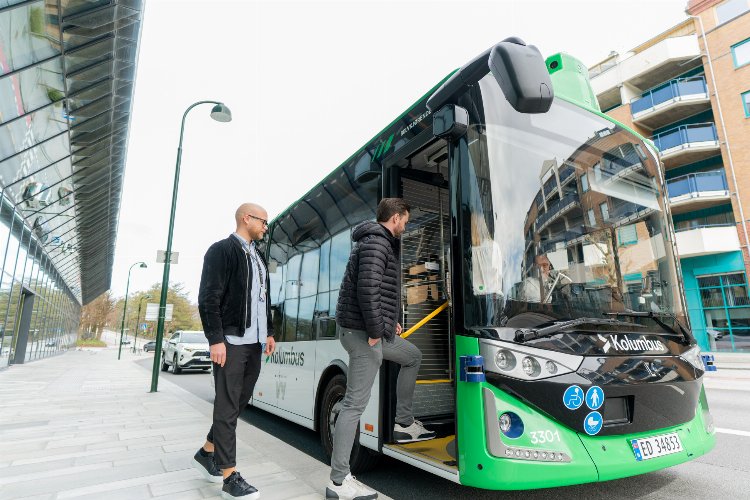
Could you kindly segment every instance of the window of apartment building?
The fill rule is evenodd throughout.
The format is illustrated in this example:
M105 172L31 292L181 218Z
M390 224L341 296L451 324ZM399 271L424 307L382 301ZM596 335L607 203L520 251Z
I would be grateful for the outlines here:
M582 192L586 193L589 189L589 186L587 174L583 174L580 178Z
M727 22L742 14L750 9L750 0L728 0L718 5L717 5L715 9L717 24L722 24Z
M600 208L603 220L606 221L609 219L609 215L608 204L604 202L600 204Z
M741 95L745 116L746 117L750 118L750 91L747 91L741 94Z
M734 350L750 348L750 298L748 291L745 273L740 272L697 277L700 294L705 316L707 329L712 330L717 348L724 350Z
M588 211L588 215L589 225L593 227L594 226L596 226L596 221L595 214L593 209L589 209Z
M618 233L618 238L619 246L624 246L634 244L638 242L638 237L635 224L629 224L631 225L623 226L619 227L617 231Z
M747 39L732 46L731 49L735 68L738 68L747 64L750 63L750 38Z

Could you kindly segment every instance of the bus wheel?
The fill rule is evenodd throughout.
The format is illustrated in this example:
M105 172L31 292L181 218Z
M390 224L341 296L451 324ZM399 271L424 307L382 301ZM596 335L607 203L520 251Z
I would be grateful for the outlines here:
M340 412L346 390L346 377L339 373L330 380L324 391L319 415L321 443L329 459L332 455L333 445L333 433L336 421ZM358 428L352 449L350 460L350 468L352 473L357 474L371 469L378 463L380 455L362 446L359 441L359 430Z

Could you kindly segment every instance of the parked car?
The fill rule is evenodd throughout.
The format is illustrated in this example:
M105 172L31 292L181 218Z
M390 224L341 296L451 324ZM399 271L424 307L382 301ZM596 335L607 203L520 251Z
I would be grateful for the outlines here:
M154 341L149 341L149 342L144 343L142 348L144 352L151 352L155 351L156 342Z
M210 348L207 339L202 331L177 331L172 336L165 344L161 360L161 371L167 371L171 365L174 374L179 374L184 369L197 369L210 370L211 366L210 353Z
M55 347L59 344L58 343L57 339L50 339L46 341L45 346L46 347Z

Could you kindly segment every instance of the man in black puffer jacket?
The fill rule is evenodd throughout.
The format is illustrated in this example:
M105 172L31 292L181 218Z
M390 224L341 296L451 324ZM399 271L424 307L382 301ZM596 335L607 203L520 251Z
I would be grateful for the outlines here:
M394 433L395 441L402 443L431 439L436 436L413 417L412 407L414 391L422 353L410 342L400 337L402 329L398 321L400 314L400 238L408 221L410 208L404 200L397 198L384 198L378 206L376 214L377 222L367 221L353 229L352 238L355 243L341 284L336 312L336 320L340 334L340 341L349 354L346 394L335 426L330 480L325 498L350 499L370 499L378 497L376 493L354 479L350 474L349 460L360 418L368 403L374 379L384 358L401 364L397 385L397 402Z

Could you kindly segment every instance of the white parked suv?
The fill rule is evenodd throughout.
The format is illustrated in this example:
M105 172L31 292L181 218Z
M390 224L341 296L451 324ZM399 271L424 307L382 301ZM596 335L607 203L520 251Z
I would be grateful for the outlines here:
M184 369L199 369L210 370L211 366L210 353L209 345L203 331L176 331L164 346L161 363L161 371L167 371L172 365L173 374L179 374Z

